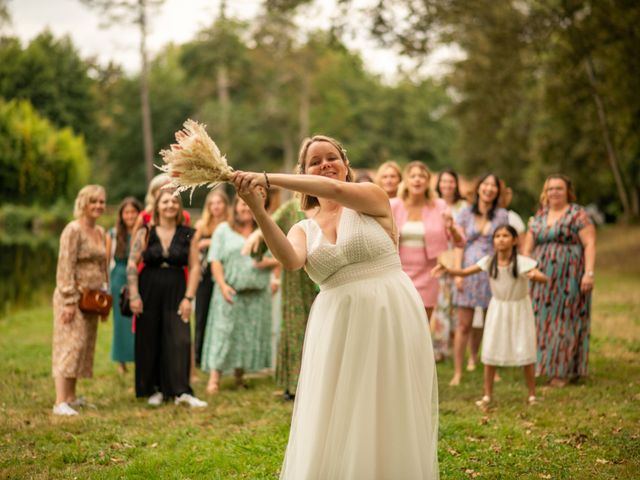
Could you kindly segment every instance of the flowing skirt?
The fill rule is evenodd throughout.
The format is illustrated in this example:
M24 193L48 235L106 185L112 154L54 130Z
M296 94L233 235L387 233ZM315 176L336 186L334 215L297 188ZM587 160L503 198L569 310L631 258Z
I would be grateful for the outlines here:
M289 442L280 479L438 479L437 444L438 419L437 406L437 382L433 352L423 302L408 276L398 268L372 277L321 291L313 305L306 332L301 371L295 403Z

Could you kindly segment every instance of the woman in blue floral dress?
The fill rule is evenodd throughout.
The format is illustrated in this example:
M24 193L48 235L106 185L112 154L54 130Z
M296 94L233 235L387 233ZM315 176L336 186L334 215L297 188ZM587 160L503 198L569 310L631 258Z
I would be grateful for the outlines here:
M221 373L233 370L237 386L243 386L243 375L245 371L257 371L271 367L271 298L270 283L271 269L279 263L271 257L265 257L259 262L240 253L248 236L255 230L256 226L251 211L244 201L236 196L233 203L231 221L220 224L214 233L209 250L208 258L211 263L215 282L214 293L209 312L203 345L201 369L211 373L206 393L213 394L218 392Z
M494 231L499 225L508 223L508 215L506 210L497 206L500 195L500 183L498 177L492 174L488 174L481 178L476 189L474 202L471 206L463 209L456 218L456 222L464 231L467 241L463 251L458 249L456 262L458 268L465 268L476 263L481 257L493 254L492 236ZM459 385L462 374L462 368L466 346L472 329L472 322L475 308L480 307L487 310L491 295L487 273L482 273L477 275L464 278L456 276L453 303L457 310L458 320L455 333L454 346L454 375L449 385L454 386ZM477 354L482 335L482 330L476 328L471 337L472 344L471 349L472 355ZM472 358L472 362L477 362L477 358Z
M537 357L536 374L548 377L552 386L562 387L570 380L574 380L587 374L590 330L591 293L593 286L594 269L596 252L595 247L596 234L594 226L583 208L574 203L575 197L570 179L561 175L551 175L545 182L541 196L541 209L536 213L526 237L523 253L538 260L540 270L551 279L547 285L533 285L531 291L537 330Z

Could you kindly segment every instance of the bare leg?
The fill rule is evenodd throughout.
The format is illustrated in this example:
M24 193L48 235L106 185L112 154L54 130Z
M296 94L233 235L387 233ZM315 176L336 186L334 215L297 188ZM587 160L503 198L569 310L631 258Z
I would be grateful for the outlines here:
M55 377L54 382L55 380L56 399L55 404L57 405L64 402L69 402L75 400L75 396L76 379L74 378Z
M484 365L484 395L490 398L492 398L493 387L494 383L494 378L497 370L495 366L489 365Z
M434 309L434 307L425 307L427 315L429 320L431 319Z
M478 363L478 354L483 334L483 328L471 328L470 353L471 355L469 361L469 366L475 367ZM486 314L486 309L483 313L483 318Z
M126 364L125 362L119 362L118 365L118 371L120 374L124 374L127 373L127 369Z
M457 309L458 321L456 328L454 343L454 375L450 383L453 386L459 385L461 378L465 352L468 341L473 315L473 308L460 307Z
M192 342L191 346L190 365L190 382L192 383L196 383L200 380L199 379L196 368L195 361L195 352L194 345Z
M535 397L535 364L524 365L524 375L529 397Z
M236 387L243 387L245 386L243 378L244 373L244 369L238 368L234 370L235 383Z
M206 389L206 393L211 395L216 394L219 390L219 385L221 372L215 369L210 372L210 377Z

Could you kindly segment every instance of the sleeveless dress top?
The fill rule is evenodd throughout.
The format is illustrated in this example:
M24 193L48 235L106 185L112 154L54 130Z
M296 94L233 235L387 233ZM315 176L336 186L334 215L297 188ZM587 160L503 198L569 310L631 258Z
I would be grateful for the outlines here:
M403 226L400 232L400 245L404 247L419 247L424 248L425 243L424 224L420 221L407 221Z
M307 256L305 269L321 290L312 306L305 335L303 356L287 450L280 479L298 480L323 479L438 479L437 444L437 384L434 359L425 311L420 296L407 275L403 272L394 241L374 218L344 207L338 223L336 244L329 242L314 219L305 219L295 225L306 234Z

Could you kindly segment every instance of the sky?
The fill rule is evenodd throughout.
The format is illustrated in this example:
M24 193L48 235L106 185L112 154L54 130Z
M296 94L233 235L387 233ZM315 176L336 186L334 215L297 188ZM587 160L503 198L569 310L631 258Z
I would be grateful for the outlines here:
M12 21L11 31L26 43L47 27L57 36L69 34L83 57L95 57L103 65L113 60L130 73L138 71L140 67L140 59L138 51L139 33L135 26L117 25L101 29L99 14L85 6L78 0L9 0L9 10ZM193 38L198 31L212 23L219 12L219 0L166 0L150 21L148 47L152 56L158 52L168 43L183 43ZM392 81L399 67L410 68L413 61L401 57L389 50L381 49L363 31L345 39L345 43L352 49L360 52L368 69L380 75L388 81ZM299 22L306 29L322 28L330 23L330 17L335 14L335 0L321 0L316 2ZM260 13L261 0L227 0L227 17L250 21ZM439 49L431 56L422 70L426 74L436 76L446 71L446 62L455 56L450 49ZM362 9L373 2L370 0L358 0L354 3Z

